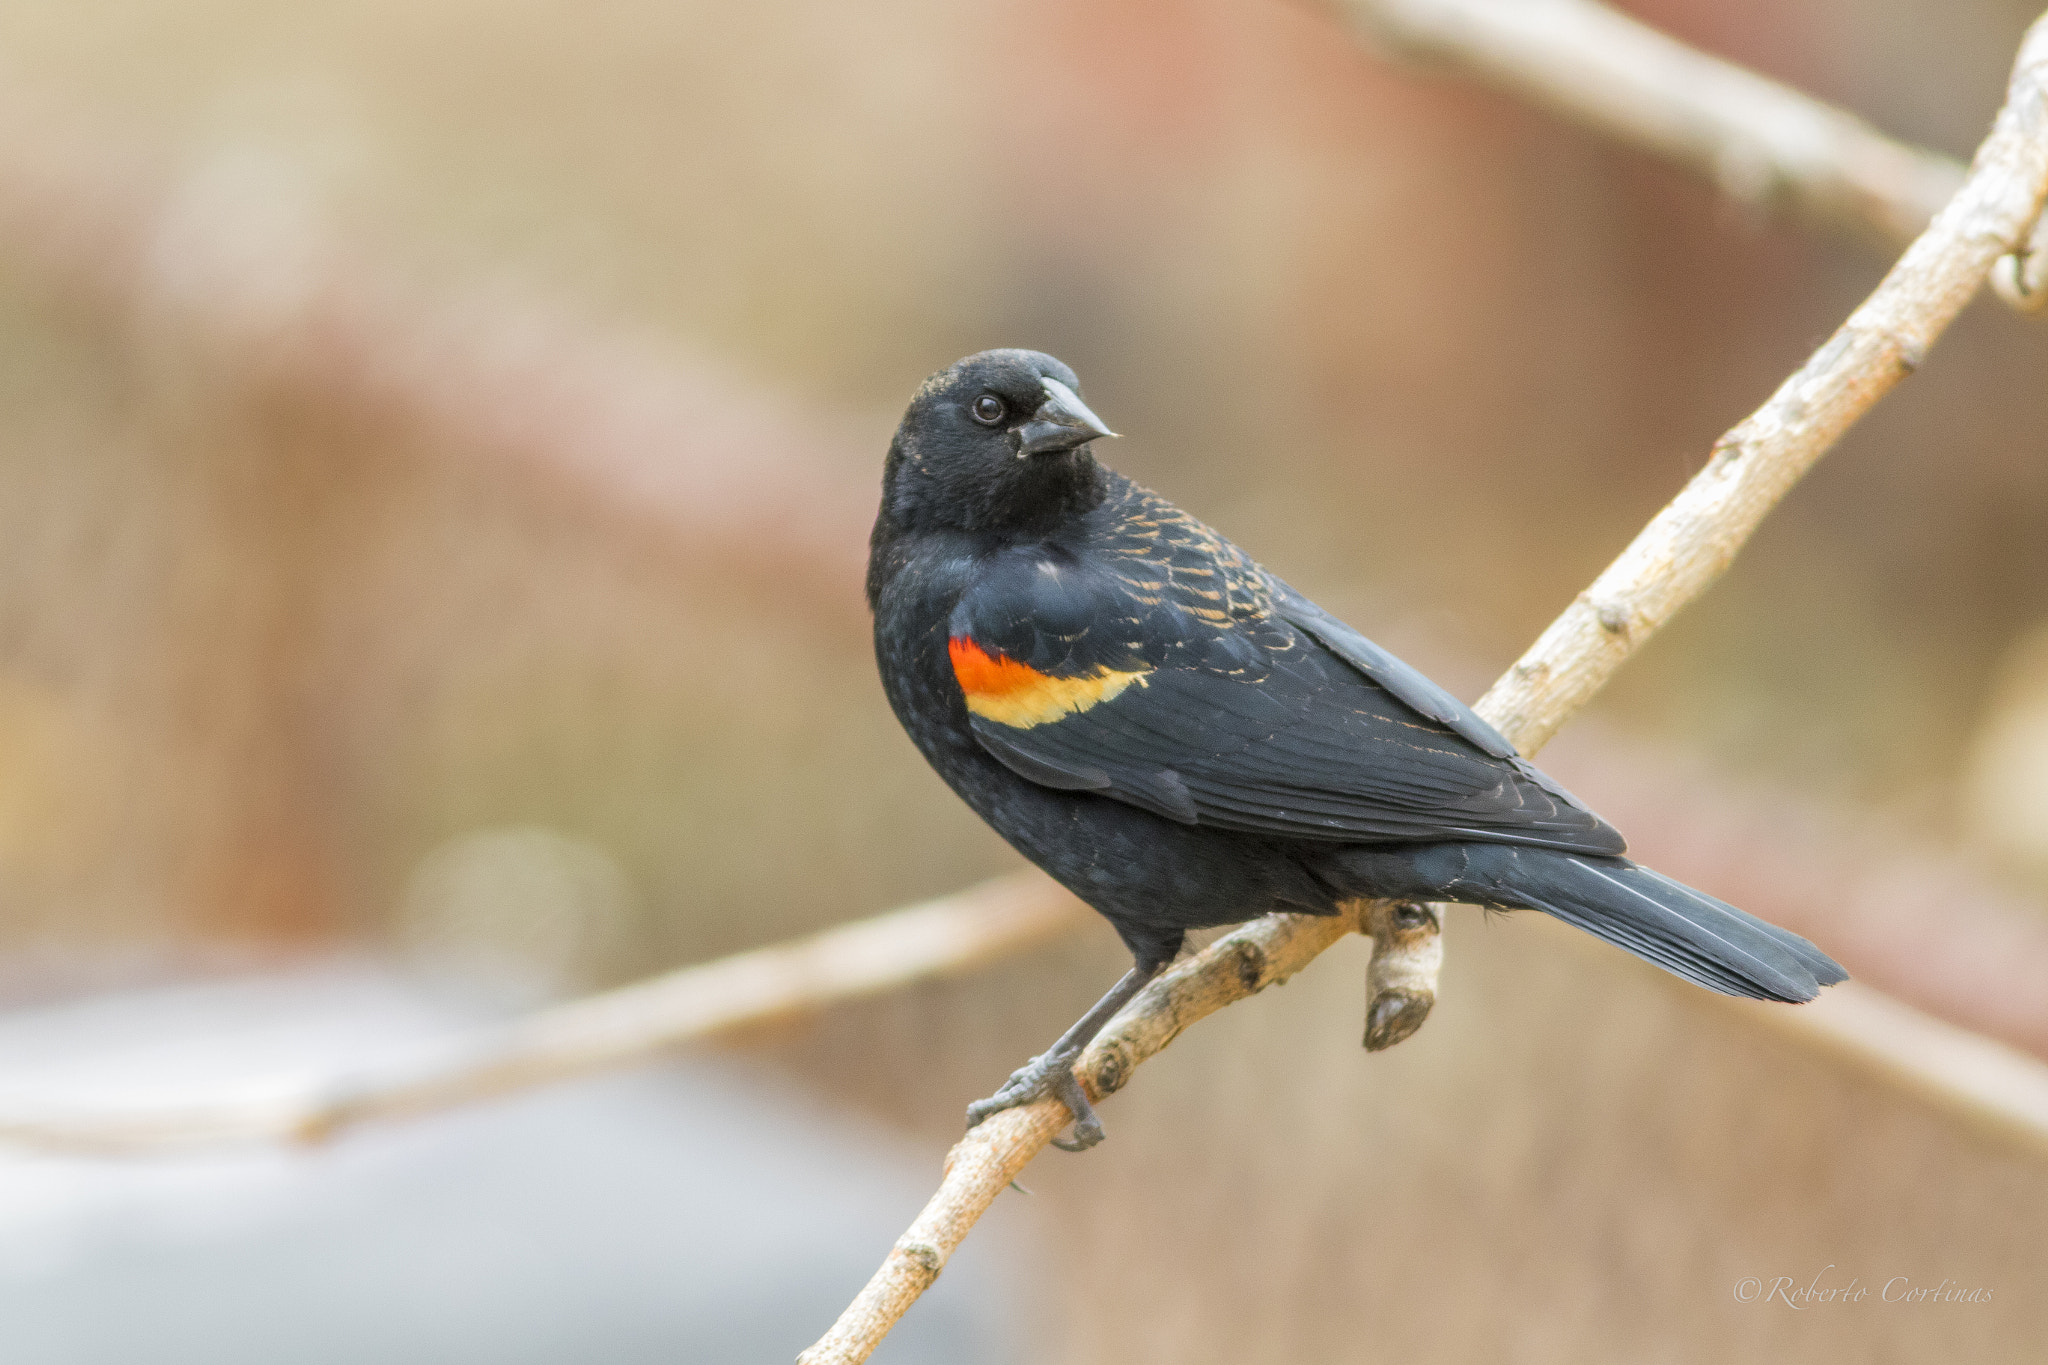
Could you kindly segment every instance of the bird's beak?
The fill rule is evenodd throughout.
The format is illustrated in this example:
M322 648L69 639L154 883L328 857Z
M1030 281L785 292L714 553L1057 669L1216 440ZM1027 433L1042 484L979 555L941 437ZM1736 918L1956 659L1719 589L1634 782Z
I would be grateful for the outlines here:
M1056 379L1046 378L1041 381L1045 397L1030 419L1018 429L1020 458L1069 450L1100 437L1117 436L1085 404L1076 393Z

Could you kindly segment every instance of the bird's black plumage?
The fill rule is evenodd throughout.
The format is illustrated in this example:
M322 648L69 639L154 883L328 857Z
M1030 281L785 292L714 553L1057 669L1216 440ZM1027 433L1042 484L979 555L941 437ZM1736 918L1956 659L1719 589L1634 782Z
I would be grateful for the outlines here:
M1845 973L1806 941L1628 861L1620 834L1518 754L1496 730L1436 685L1309 601L1195 518L1095 462L1087 442L1109 433L1079 399L1075 375L1051 356L992 350L931 377L913 400L889 453L867 580L881 677L898 718L941 776L1012 844L1113 922L1138 962L1117 991L976 1114L1050 1091L1074 1104L1082 1143L1100 1135L1070 1073L1072 1058L1121 1002L1179 951L1185 931L1284 910L1326 914L1358 896L1448 900L1545 911L1714 990L1769 999L1804 1000Z

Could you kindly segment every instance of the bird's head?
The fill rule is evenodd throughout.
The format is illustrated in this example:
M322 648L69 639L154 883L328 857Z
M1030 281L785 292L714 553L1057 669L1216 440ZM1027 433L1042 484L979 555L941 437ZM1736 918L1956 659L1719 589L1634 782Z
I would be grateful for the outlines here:
M1052 356L1027 350L1001 349L971 355L927 379L915 395L898 429L885 476L885 510L900 526L943 526L966 530L1023 528L1065 512L1097 486L1100 472L1087 449L1092 440L1116 435L1082 401L1075 372Z

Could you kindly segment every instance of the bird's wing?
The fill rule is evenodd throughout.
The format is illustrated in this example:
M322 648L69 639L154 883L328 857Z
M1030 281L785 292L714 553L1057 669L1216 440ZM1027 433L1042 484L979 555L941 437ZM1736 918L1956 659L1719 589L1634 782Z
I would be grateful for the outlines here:
M1584 809L1581 803L1546 774L1527 762L1495 727L1419 671L1380 646L1270 574L1278 614L1424 717L1441 723L1489 755L1507 762L1527 781L1533 782L1567 805Z
M1225 540L1161 503L1125 516L1107 551L1099 540L1079 554L1039 548L1004 552L989 559L949 621L949 655L978 739L995 757L1029 780L1057 788L1099 792L1183 823L1331 841L1483 839L1605 854L1624 851L1620 834L1520 759L1497 733L1428 680L1269 577ZM1134 519L1143 553L1127 553Z
M1511 744L1492 726L1417 669L1399 659L1276 578L1269 578L1275 588L1275 606L1280 615L1424 717L1441 723L1492 756L1509 760L1520 756Z

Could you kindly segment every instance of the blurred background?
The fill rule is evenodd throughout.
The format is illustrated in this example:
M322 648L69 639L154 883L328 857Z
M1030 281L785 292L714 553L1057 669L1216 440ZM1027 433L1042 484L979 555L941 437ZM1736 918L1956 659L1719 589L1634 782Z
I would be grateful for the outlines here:
M858 583L883 449L916 382L966 352L1012 344L1059 354L1122 438L1104 455L1471 700L1878 280L1886 254L1736 207L1704 183L1459 78L1389 64L1315 6L1271 0L819 4L14 0L0 8L0 1019L0 1098L165 1099L249 1074L352 1066L456 1026L944 893L1015 862L903 740L874 680ZM1109 1144L1033 1167L878 1361L1711 1361L1763 1350L1823 1359L2041 1359L2048 1164L1589 944L1465 914L1429 1028L1385 1057L1359 1052L1363 944L1191 1033L1105 1112ZM1068 941L981 972L765 1032L674 1066L301 1151L158 1161L0 1158L0 1297L19 1361L786 1360L823 1330L920 1204L963 1109L1066 1024L1122 970L1114 935L1094 922ZM1864 979L1933 1013L2048 1057L2048 516L2048 328L1983 301L1770 520L1728 578L1649 647L1544 759L1654 863L1811 935ZM2015 0L1644 1L1638 17L1962 159L1983 136L2032 8ZM1985 1286L1992 1301L1804 1311L1736 1301L1741 1276Z

